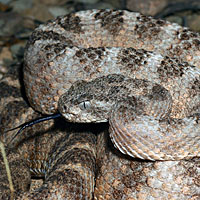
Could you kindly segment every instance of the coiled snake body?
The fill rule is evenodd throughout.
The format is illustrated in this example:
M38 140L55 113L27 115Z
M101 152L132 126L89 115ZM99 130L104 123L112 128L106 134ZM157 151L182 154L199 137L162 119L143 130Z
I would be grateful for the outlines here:
M32 106L37 110L47 114L56 111L59 97L63 94L59 101L60 111L69 121L86 122L101 122L108 118L109 107L114 104L113 101L122 101L122 97L126 98L143 95L141 98L132 100L132 104L137 104L132 111L128 110L127 102L113 111L111 122L111 137L116 146L123 152L136 157L153 160L174 160L199 156L199 137L200 127L198 123L199 118L200 92L199 88L200 80L200 70L176 59L168 58L167 54L180 54L180 59L197 64L196 57L198 46L194 47L195 37L190 40L192 33L174 25L158 20L156 21L141 15L124 11L93 11L79 12L56 20L46 25L40 26L33 34L28 44L25 54L25 63L24 76L27 95ZM114 73L124 75L131 78L144 79L161 85L168 90L172 99L168 104L164 101L170 101L170 97L163 95L167 92L157 85L150 86L150 83L131 83L112 76L109 80L97 79L84 87L81 82L72 88L68 93L64 94L70 86L76 80L88 80ZM78 105L86 101L90 108L82 109ZM146 50L135 50L142 47ZM151 49L154 53L145 51ZM140 118L136 117L138 111ZM177 52L180 47L182 52ZM128 89L123 89L125 84Z
M199 68L200 42L200 37L198 33L194 33L180 26L127 11L96 10L82 11L64 16L40 26L34 31L27 45L24 58L24 82L27 96L32 107L43 114L50 114L59 111L68 121L79 122L103 122L109 119L110 127L110 135L113 142L120 151L133 157L151 160L173 160L190 159L200 155L199 145L200 129L199 121L200 103L200 72ZM95 191L99 199L101 199L100 189ZM107 159L113 160L111 153L107 153ZM143 196L137 196L138 200L148 198ZM182 160L173 162L182 165ZM125 163L133 161L121 161ZM195 160L192 164L197 165ZM124 193L128 194L128 189Z

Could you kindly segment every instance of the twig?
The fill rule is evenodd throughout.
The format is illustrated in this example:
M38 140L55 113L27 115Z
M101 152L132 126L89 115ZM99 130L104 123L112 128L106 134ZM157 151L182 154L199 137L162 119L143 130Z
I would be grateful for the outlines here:
M2 155L6 170L9 184L11 194L10 199L13 200L14 200L14 188L11 176L11 174L8 161L7 158L4 145L2 141L0 141L0 147Z

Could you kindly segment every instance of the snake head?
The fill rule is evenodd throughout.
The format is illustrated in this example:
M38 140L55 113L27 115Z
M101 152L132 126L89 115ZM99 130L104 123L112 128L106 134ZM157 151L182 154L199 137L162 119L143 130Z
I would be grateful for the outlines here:
M58 107L59 112L69 121L74 122L88 123L89 122L107 122L110 115L110 112L115 104L119 102L124 102L128 100L130 103L143 105L145 111L155 116L165 114L165 110L169 110L171 101L167 101L171 98L171 96L166 89L154 83L145 80L133 79L127 78L122 75L116 74L110 74L112 75L103 76L95 79L89 82L84 81L78 81L73 84L70 89L59 98ZM163 107L161 113L158 108Z
M103 89L100 85L102 84L95 84L92 82L88 82L81 80L83 81L78 81L73 84L70 89L59 98L58 106L58 110L67 121L74 122L87 123L94 122L98 123L99 122L106 122L108 118L109 111L112 104L104 95L103 97Z

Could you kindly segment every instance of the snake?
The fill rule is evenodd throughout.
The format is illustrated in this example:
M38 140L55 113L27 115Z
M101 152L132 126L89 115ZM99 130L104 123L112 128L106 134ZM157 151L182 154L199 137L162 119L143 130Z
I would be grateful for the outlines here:
M51 114L58 110L68 121L81 122L102 122L108 119L109 110L114 110L110 116L111 129L111 138L115 145L123 152L134 157L152 160L167 160L188 159L199 155L199 135L200 129L199 125L200 93L199 87L200 83L200 70L193 66L197 64L198 46L194 47L195 38L190 39L191 32L182 29L177 25L172 25L159 20L155 21L141 15L125 11L95 11L82 11L41 26L33 33L28 43L25 57L24 78L27 96L32 107L45 114ZM106 79L100 77L113 74L120 74L135 79L142 79L159 84L165 88L138 81L133 83L113 77ZM130 112L126 103L114 109L112 107L115 101L122 101L122 96L130 102L135 102L135 107ZM96 79L87 85L81 82L73 85L73 81L85 80L87 82L92 79ZM177 60L179 53L181 59L189 62L188 64ZM173 51L175 59L168 57ZM168 54L160 54L168 49ZM168 90L172 100L170 98L164 88ZM128 118L132 117L133 123ZM192 61L194 65L189 66ZM69 92L65 92L71 87ZM139 118L135 117L139 114Z
M125 167L127 173L143 173L148 165L149 171L160 170L158 177L165 166L175 166L174 178L179 166L186 166L180 171L189 183L194 174L198 175L198 170L188 174L188 170L192 168L198 168L198 161L194 158L199 156L199 138L200 128L199 123L200 101L200 90L199 47L200 42L198 33L194 33L187 28L158 19L154 19L138 13L121 10L108 10L95 10L81 11L63 16L39 26L32 34L27 44L24 55L24 61L23 76L26 95L31 106L35 110L43 114L52 114L58 112L68 121L82 123L94 122L98 123L109 121L109 133L114 146L120 150L118 157L105 147L106 158L111 164L115 158L119 161L114 163L116 168L120 166L135 165L135 167ZM101 177L97 176L96 184L101 182L100 187L96 187L94 199L128 199L128 193L130 192L131 198L146 199L151 196L156 200L163 190L163 199L169 197L169 191L162 185L161 189L152 182L154 177L148 181L140 174L139 187L134 187L135 192L131 193L133 189L123 178L116 183L112 182L112 188L119 186L123 181L126 189L114 191L113 196L109 194L109 179L105 175ZM36 191L37 197L33 196L29 197L39 199L45 198L54 189L50 174L59 169L59 157L47 172L47 184L43 186L46 196L42 196L42 192ZM198 192L185 193L176 195L178 199L198 198ZM191 181L195 181L194 188L189 190L198 190L198 178ZM138 162L137 158L157 162ZM109 163L107 167L99 161L105 171L109 171ZM65 192L56 191L59 195L64 196ZM154 188L147 192L147 187ZM108 192L103 197L100 193ZM92 197L85 197L82 199L91 199ZM99 175L105 173L100 170ZM59 178L54 182L59 183ZM145 171L146 175L152 176ZM65 176L61 175L63 181ZM129 155L128 159L124 154Z

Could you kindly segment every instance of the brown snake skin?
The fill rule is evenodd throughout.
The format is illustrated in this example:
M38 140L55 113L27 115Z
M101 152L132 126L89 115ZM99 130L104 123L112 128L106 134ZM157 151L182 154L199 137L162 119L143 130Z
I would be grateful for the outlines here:
M22 98L20 94L19 75L17 72L17 66L12 69L8 73L1 82L1 94L5 94L1 96L1 134L1 138L7 146L7 154L10 165L16 193L16 199L91 199L93 194L96 153L96 136L90 132L95 128L79 127L68 124L64 121L60 120L54 123L51 121L34 126L27 129L14 141L10 142L17 130L6 133L4 133L7 129L25 122L40 116L39 114L33 111ZM10 193L4 166L1 157L1 174L2 174L0 182L0 199L10 199ZM45 174L45 181L41 188L34 192L28 193L30 185L30 177L44 177ZM8 90L8 94L4 92ZM10 98L11 102L7 102ZM62 191L67 191L66 193Z
M79 126L58 120L41 123L24 131L15 141L10 142L15 131L4 133L7 129L12 128L24 122L35 118L40 115L29 106L20 95L20 86L16 67L15 71L6 75L0 82L1 96L1 138L7 146L7 153L10 164L16 190L16 199L125 199L129 200L138 199L200 199L200 171L198 157L190 160L172 161L142 161L123 155L117 150L113 146L107 138L108 134L107 125L91 125L83 124ZM27 45L25 56L24 78L27 96L32 107L37 110L48 114L54 112L57 108L58 99L71 85L76 80L86 80L115 72L117 68L107 67L117 63L120 74L129 74L140 67L146 69L149 65L152 67L161 64L160 73L172 79L174 74L178 79L183 75L184 69L188 65L185 61L198 67L200 51L199 46L199 35L177 25L143 16L139 14L119 11L85 11L63 17L41 26L33 33ZM9 199L9 190L4 166L1 159L0 167L2 172L0 179L0 199ZM28 167L30 168L32 176L40 176L45 174L44 184L39 188L27 193L30 177ZM191 102L199 102L199 74L193 74L193 85L190 95L194 95ZM130 57L126 57L128 46L137 49L145 48L155 53L140 50L129 49ZM107 46L126 47L116 53L110 48L103 48ZM133 78L144 78L145 72L138 71ZM180 106L178 114L174 110L174 116L182 116L184 112ZM198 103L196 108L191 107L190 110L199 111ZM87 49L91 44L98 49L91 48ZM103 59L108 56L112 56L110 60ZM180 69L180 73L175 70L178 65ZM79 50L80 43L85 49ZM169 59L173 55L176 59ZM99 23L93 23L96 19ZM70 34L65 35L65 31Z
M196 67L199 53L198 45L194 45L198 40L198 35L177 25L146 17L139 14L125 11L97 10L79 12L59 18L37 28L33 33L27 45L25 53L24 79L26 92L30 103L33 108L45 114L57 112L57 105L59 101L58 111L69 121L78 122L102 122L110 117L106 116L103 120L94 119L97 115L101 115L113 109L108 104L115 94L117 89L121 95L117 100L121 100L122 96L135 99L138 93L135 88L144 92L148 86L144 88L136 84L131 85L124 93L122 84L109 86L109 81L104 83L95 78L110 74L118 74L135 79L143 79L159 84L168 90L172 98L172 105L168 106L170 111L162 111L160 107L166 107L166 103L162 105L162 98L156 102L154 106L148 106L153 110L147 109L145 114L138 118L129 111L123 116L127 109L117 115L117 120L110 116L111 130L111 138L116 147L123 153L139 158L153 160L173 160L188 159L200 155L199 131L200 93L199 87L200 83L200 70ZM162 95L163 90L155 85L154 92L141 94L150 98L137 104L151 105L150 101L156 95ZM91 79L95 81L90 85L81 87L82 81L78 82L78 86L74 86L71 93L66 92L74 81L81 80L87 81ZM85 110L79 107L85 100L91 107ZM131 122L124 127L120 121L125 118ZM149 120L145 115L153 115ZM122 111L122 108L112 112ZM96 85L96 91L92 85ZM89 92L85 90L90 87ZM173 58L168 58L173 54ZM191 65L183 61L188 61ZM153 52L146 51L151 49Z

